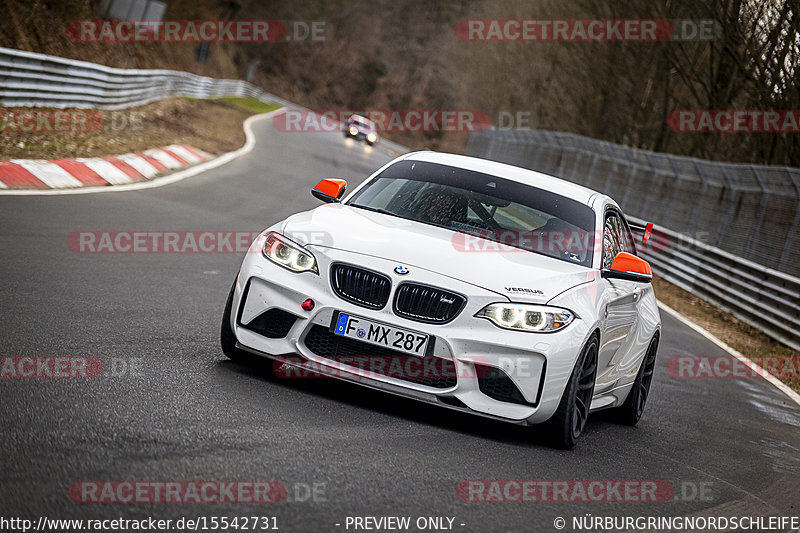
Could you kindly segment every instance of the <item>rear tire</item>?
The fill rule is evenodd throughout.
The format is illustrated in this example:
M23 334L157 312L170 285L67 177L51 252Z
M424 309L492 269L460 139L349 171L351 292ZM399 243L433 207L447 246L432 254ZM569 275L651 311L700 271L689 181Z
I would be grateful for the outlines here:
M651 341L641 365L639 371L632 387L624 403L619 407L612 409L610 414L615 421L624 425L635 426L641 418L643 414L653 377L659 338L656 334Z
M568 382L557 411L550 420L546 423L550 439L553 445L562 449L573 449L583 431L588 417L594 390L597 366L597 356L599 342L597 336L593 336L587 343L582 351Z

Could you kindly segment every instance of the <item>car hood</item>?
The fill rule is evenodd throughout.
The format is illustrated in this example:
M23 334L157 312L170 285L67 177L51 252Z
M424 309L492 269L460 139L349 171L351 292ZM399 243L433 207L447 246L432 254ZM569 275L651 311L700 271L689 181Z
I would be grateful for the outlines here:
M596 275L592 269L524 250L509 248L498 252L496 243L422 223L339 204L327 204L316 209L291 216L282 223L281 232L298 243L314 248L332 248L390 260L410 269L423 268L503 295L514 301L545 303L565 290L594 279ZM472 239L466 247L465 238Z

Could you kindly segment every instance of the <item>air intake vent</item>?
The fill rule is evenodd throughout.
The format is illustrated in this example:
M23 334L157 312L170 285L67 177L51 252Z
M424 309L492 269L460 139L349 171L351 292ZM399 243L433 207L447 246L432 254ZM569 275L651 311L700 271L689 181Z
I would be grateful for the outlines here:
M482 393L496 400L515 404L536 406L537 402L531 403L527 401L510 377L502 370L498 368L475 363L475 368L476 376L478 380L479 388Z
M383 274L346 264L336 263L331 266L330 275L332 289L341 298L357 305L371 309L382 309L388 301L391 287L391 280Z
M461 311L466 303L466 298L458 294L438 288L412 283L403 283L398 287L394 302L394 312L401 317L420 322L443 324L453 320Z
M247 324L239 324L247 329L269 338L285 338L298 317L292 314L277 308L273 308L263 313Z

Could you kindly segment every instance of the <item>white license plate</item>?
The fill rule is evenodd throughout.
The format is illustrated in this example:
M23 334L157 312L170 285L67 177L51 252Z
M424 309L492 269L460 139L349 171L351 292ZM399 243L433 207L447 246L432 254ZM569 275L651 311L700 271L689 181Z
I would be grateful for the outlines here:
M345 313L339 313L333 324L333 332L337 335L354 339L421 357L426 355L430 339L429 335L407 330Z

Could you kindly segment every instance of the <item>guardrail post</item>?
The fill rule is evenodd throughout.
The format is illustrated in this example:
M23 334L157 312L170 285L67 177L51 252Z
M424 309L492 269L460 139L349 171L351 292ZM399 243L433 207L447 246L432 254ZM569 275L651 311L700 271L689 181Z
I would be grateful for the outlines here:
M735 208L735 204L732 200L734 200L738 191L734 188L733 181L729 175L727 170L722 166L722 172L728 185L728 191L730 191L731 200L727 203L728 208L720 218L720 224L719 222L715 243L717 247L722 239L727 229L727 225L732 217L732 213Z
M595 172L596 164L600 156L595 152L592 157L592 161L587 174L586 186L591 187L595 176Z
M791 228L787 235L779 262L778 266L778 270L785 271L788 265L790 254L795 236L800 229L800 173L787 168L787 172L795 188L797 201L794 217Z
M540 164L541 157L545 150L544 144L535 140L533 136L529 136L528 142L530 142L533 146L533 150L531 158L531 169L539 171L543 171L541 163Z
M598 189L602 192L608 193L610 185L611 178L611 174L617 170L619 166L618 160L616 156L613 152L611 143L604 145L605 152L608 156L609 161L611 165L611 169L610 173L605 176L605 181L603 184L602 188Z
M558 137L552 137L555 141L559 148L559 160L557 169L555 173L558 177L562 177L565 163L566 155L566 151L561 141Z
M759 209L755 223L751 226L751 230L745 250L744 257L749 259L752 254L752 248L756 239L760 233L762 223L766 208L769 191L764 184L761 176L757 167L751 167L750 167L762 191L761 194Z
M701 168L697 160L692 160L697 175L700 179L701 183L701 188L699 193L697 196L697 200L692 210L692 215L690 218L689 223L686 229L686 233L690 236L695 229L697 217L699 212L700 207L702 204L703 200L705 200L708 186L708 180Z
M633 184L633 182L639 169L639 165L635 162L630 162L632 163L628 163L629 167L629 173L627 182L621 204L624 210L628 205L628 201Z
M672 193L670 198L669 205L675 205L675 198L679 189L680 177L678 172L675 167L674 159L668 156L668 160L674 176L673 186L671 187ZM665 214L665 218L663 222L663 226L667 227L670 225L673 211L674 210L668 209Z

